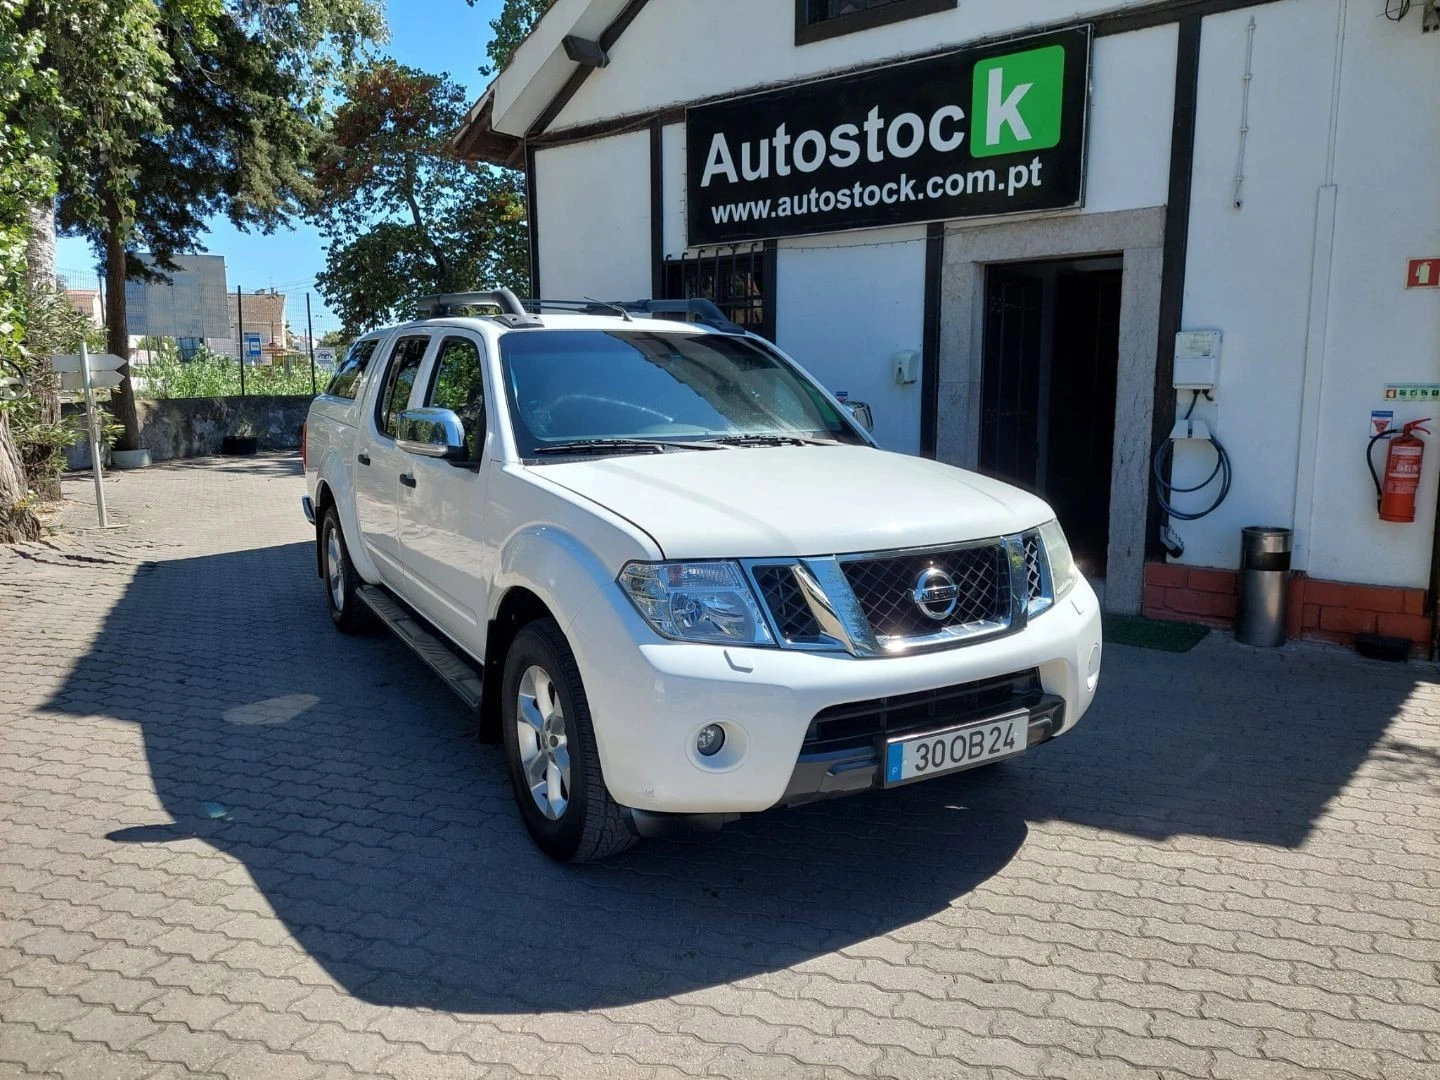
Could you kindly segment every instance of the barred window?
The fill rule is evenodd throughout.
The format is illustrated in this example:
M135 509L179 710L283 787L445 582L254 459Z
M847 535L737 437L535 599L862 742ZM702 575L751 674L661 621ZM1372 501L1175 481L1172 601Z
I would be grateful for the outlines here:
M953 9L958 6L958 0L796 0L796 44L801 45L831 37L873 28L895 22Z

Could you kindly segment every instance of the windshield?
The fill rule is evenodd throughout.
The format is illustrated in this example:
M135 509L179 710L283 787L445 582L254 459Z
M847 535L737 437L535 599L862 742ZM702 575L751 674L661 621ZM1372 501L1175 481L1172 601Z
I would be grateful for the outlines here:
M723 439L741 443L775 437L859 443L863 441L818 388L782 360L748 339L733 336L628 330L524 330L504 334L500 345L508 401L520 455L530 458L591 440L619 441L665 447Z

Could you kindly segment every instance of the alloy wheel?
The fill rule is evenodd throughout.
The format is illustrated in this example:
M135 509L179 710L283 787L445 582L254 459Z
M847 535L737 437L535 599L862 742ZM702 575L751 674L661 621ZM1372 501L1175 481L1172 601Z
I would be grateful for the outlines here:
M559 820L565 813L571 793L571 774L564 713L557 688L548 673L538 665L532 665L525 670L519 682L515 725L522 770L526 784L537 807L550 820Z
M332 528L327 531L326 542L326 578L333 604L337 611L343 611L345 600L345 573L338 529Z

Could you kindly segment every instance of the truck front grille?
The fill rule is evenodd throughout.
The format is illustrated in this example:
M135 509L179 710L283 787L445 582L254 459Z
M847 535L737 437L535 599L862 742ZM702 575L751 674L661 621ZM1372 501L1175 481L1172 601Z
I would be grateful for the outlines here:
M795 578L792 564L763 564L751 567L751 571L764 603L768 609L781 639L791 643L819 640L820 628Z
M937 552L876 558L841 559L842 569L880 644L930 635L946 630L993 623L1003 625L1010 619L1010 567L1003 547L996 543ZM915 587L927 570L933 568L943 572L958 590L956 605L951 613L940 619L931 617L914 598Z
M1042 599L1044 595L1044 579L1042 567L1041 541L1037 532L1024 534L1023 541L1028 588L1027 592L1028 598L1032 602Z
M743 560L776 638L781 647L844 652L865 657L952 647L1022 629L1027 618L1043 611L1051 602L1048 564L1038 530L945 547L866 553Z

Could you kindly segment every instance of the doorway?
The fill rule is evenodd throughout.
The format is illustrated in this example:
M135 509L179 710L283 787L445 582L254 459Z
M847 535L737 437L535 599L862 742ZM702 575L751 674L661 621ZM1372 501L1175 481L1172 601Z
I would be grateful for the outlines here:
M1036 492L1054 508L1084 573L1099 584L1107 570L1121 305L1122 257L1115 255L1076 259L996 264L986 267L979 456L980 471Z

